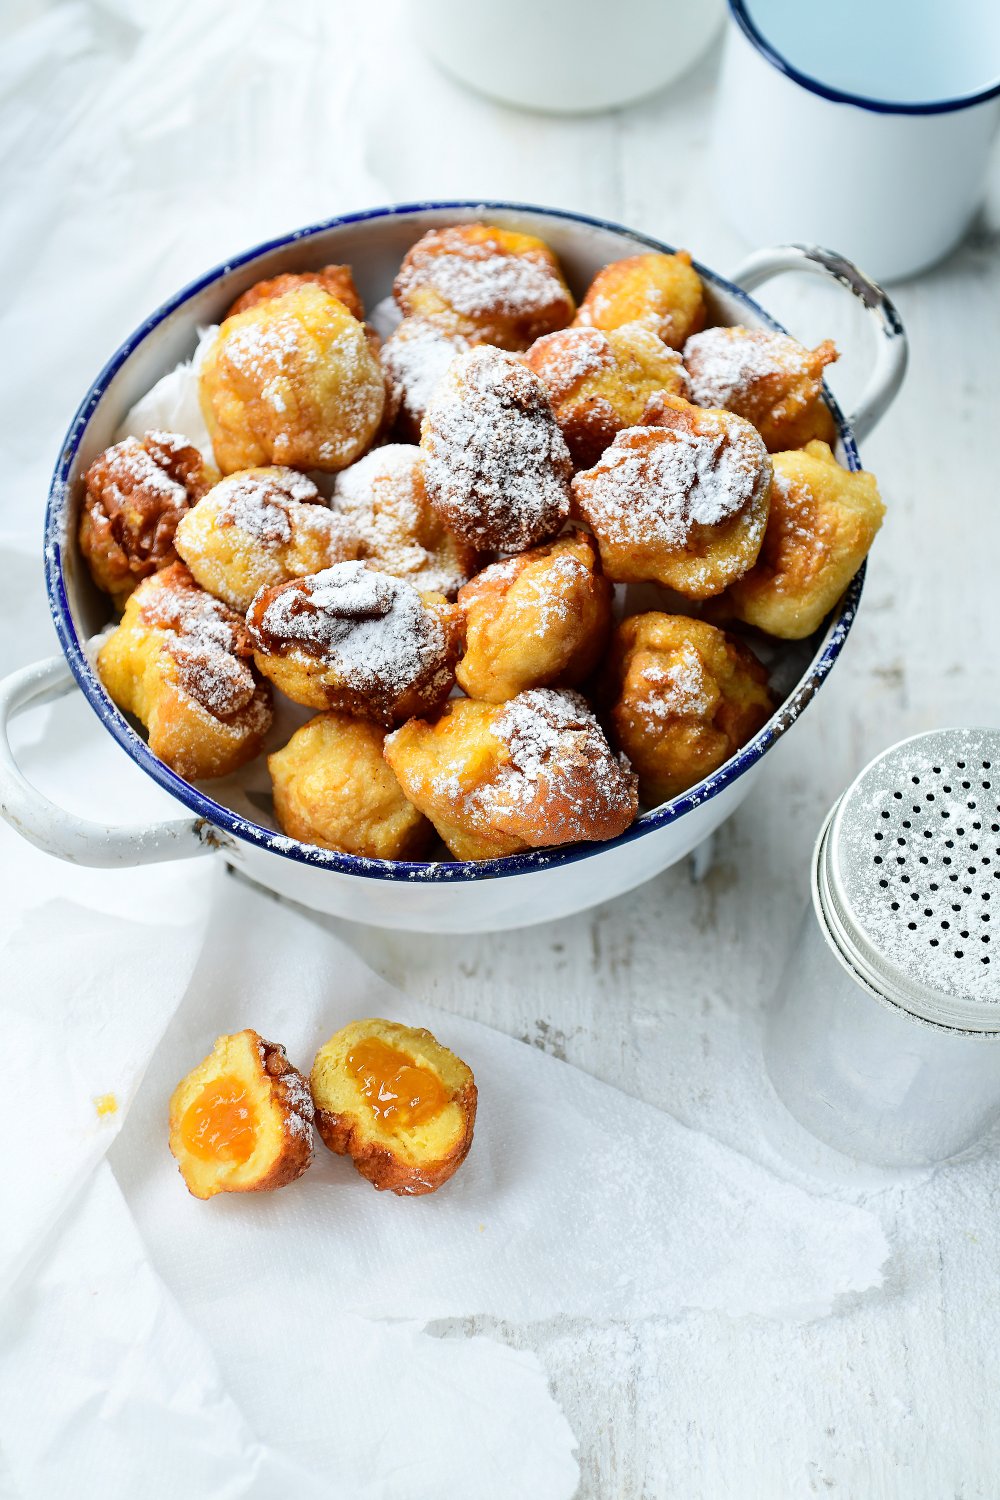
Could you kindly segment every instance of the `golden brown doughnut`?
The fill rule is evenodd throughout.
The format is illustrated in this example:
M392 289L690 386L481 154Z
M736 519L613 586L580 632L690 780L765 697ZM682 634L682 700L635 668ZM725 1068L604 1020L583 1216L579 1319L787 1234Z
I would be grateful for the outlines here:
M403 1197L431 1193L452 1177L472 1147L478 1093L471 1069L427 1031L376 1018L352 1023L334 1035L317 1053L310 1079L319 1136L334 1154L350 1156L355 1169L379 1190L390 1190Z
M505 703L490 704L466 698L450 701L436 723L414 718L386 738L385 755L408 799L430 819L453 854L459 859L480 860L504 856L530 848L617 837L633 821L637 808L635 777L616 760L586 700L576 692L543 688L526 691Z
M314 283L304 283L283 295L260 302L223 322L200 367L200 402L222 473L271 465L335 471L356 460L367 449L380 426L385 399L384 378L364 327L339 300Z
M235 473L220 482L182 518L175 537L176 550L200 585L244 615L259 589L315 572L358 555L358 539L346 517L330 510L314 484L305 476L289 468L271 467Z
M127 601L122 621L105 641L98 655L98 672L110 696L121 709L136 716L147 727L150 750L188 781L227 775L258 755L273 718L269 685L258 682L251 663L251 646L243 619L198 586L180 562L143 580Z
M545 336L534 344L525 356L527 364L544 380L558 422L577 469L593 466L621 429L640 423L649 400L659 391L685 396L687 384L681 357L648 328L634 322L605 332L593 327L575 326Z
M245 311L263 301L278 297L305 284L315 284L340 300L355 319L363 323L365 315L364 307L355 285L351 266L331 263L317 271L283 273L256 283L238 297L225 314L228 318Z
M585 680L595 668L606 646L611 625L612 588L601 572L594 541L586 533L576 532L550 543L487 567L459 592L458 601L465 615L466 651L456 670L457 682L470 697L496 703L514 697L524 689L543 686L574 686Z
M424 475L427 498L446 528L479 550L520 551L555 534L569 515L572 463L542 381L516 357L492 347L477 347L458 357L449 367L430 402L423 423L421 445L426 456Z
M96 585L112 596L119 610L140 580L177 560L173 542L179 521L219 477L205 462L199 450L178 434L150 430L141 441L131 436L104 451L87 469L79 529L79 545Z
M834 606L868 553L885 513L874 476L863 471L852 473L839 465L827 444L814 440L803 449L774 455L769 519L759 558L749 572L732 584L716 603L721 618L736 618L782 639L802 639L813 633Z
M334 709L390 726L416 713L435 712L452 688L460 637L460 610L434 594L423 597L407 582L370 569L360 562L344 562L310 576L260 591L247 614L247 624L259 670L293 701L318 709Z
M475 549L449 532L428 503L424 482L424 455L418 446L403 444L388 444L377 448L337 476L332 504L358 539L358 555L373 568L408 580L417 590L452 595L476 572L480 558Z
M313 1102L305 1079L289 1062L282 1046L266 1041L252 1028L218 1038L211 1054L180 1082L170 1101L169 1144L190 1194L202 1200L223 1192L264 1192L283 1187L302 1175L313 1158Z
M674 349L681 349L689 336L705 326L706 312L702 284L687 251L681 250L674 254L648 253L628 257L605 266L594 278L579 308L576 323L607 331L635 321L643 324Z
M674 797L717 769L765 724L772 711L766 672L746 646L707 623L686 617L650 612L625 619L615 631L603 686L609 704L612 739L628 756L638 775L642 801L651 806Z
M282 830L296 840L372 859L413 859L421 857L431 837L430 824L408 803L383 756L384 731L375 723L332 712L321 714L297 730L283 748L267 757L273 786L275 814Z
M834 442L835 427L832 415L822 398L823 369L839 357L835 345L827 339L811 351L789 336L768 330L739 327L714 327L693 335L683 347L692 400L702 407L723 408L745 417L757 428L770 452L800 447L813 438Z
M512 350L524 350L540 335L569 324L575 312L574 303L555 256L543 240L478 222L430 230L410 248L402 263L393 288L395 299L406 317L416 316L431 320L443 328L473 340Z
M767 521L771 463L761 438L748 421L727 412L702 410L677 397L658 396L646 410L645 425L622 430L596 466L575 476L573 492L576 511L590 524L597 538L605 573L617 582L657 581L697 600L718 593L753 564L759 551Z

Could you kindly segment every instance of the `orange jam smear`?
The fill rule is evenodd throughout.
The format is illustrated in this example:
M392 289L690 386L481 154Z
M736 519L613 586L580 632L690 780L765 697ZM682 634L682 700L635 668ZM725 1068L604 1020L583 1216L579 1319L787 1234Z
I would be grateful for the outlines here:
M237 1076L229 1075L211 1081L189 1107L182 1118L180 1132L183 1144L190 1153L201 1160L241 1164L249 1159L256 1145L257 1127L256 1114L248 1098L245 1084Z
M407 1054L376 1037L367 1037L358 1042L347 1056L347 1070L358 1080L361 1093L368 1103L376 1120L393 1127L404 1127L423 1124L435 1116L449 1101L449 1092L434 1072L418 1065Z

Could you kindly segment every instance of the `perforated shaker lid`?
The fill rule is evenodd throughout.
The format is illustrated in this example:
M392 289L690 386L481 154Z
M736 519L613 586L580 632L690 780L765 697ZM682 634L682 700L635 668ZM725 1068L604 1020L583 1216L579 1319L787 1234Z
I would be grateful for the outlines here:
M885 997L926 1021L967 1031L1000 1032L1000 729L972 728L932 731L901 742L872 761L847 790L834 811L822 847L819 874L824 910L849 957Z

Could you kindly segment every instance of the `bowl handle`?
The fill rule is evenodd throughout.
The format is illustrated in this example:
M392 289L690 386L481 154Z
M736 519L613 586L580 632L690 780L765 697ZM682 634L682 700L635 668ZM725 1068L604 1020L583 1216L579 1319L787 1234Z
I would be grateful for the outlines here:
M14 758L9 741L8 724L17 714L65 695L76 685L65 659L58 656L22 668L0 681L0 814L19 834L42 851L79 865L110 868L136 866L209 853L218 847L218 831L203 819L190 818L137 827L114 827L85 820L51 802L25 779Z
M846 420L859 442L871 432L892 403L902 383L907 366L908 348L905 330L895 305L882 288L843 256L818 246L790 244L760 250L741 263L730 279L747 293L777 274L790 271L805 271L837 280L862 302L874 323L878 336L875 366L855 410Z

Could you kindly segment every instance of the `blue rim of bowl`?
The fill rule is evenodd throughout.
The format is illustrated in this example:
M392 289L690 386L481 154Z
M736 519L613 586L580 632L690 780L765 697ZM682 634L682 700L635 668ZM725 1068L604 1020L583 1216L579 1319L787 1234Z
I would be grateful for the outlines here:
M795 721L825 680L841 651L856 616L866 571L863 564L845 592L818 657L762 730L718 770L680 796L638 817L626 831L613 840L534 850L487 861L387 861L356 856L301 843L236 813L177 775L158 758L107 695L76 632L65 588L62 560L65 509L69 499L69 474L91 417L115 375L143 341L171 314L226 274L264 255L345 225L430 212L535 214L617 234L657 252L673 253L673 246L608 220L537 205L495 200L442 200L389 205L334 217L260 244L220 264L181 289L155 311L121 344L99 373L72 420L56 464L46 511L45 575L50 608L60 644L76 682L101 722L126 753L156 784L195 813L202 824L299 863L360 877L420 884L502 878L575 863L629 843L671 823L726 789L752 768ZM740 301L776 332L787 331L745 291L698 261L692 262L702 279ZM824 395L833 415L850 469L861 469L854 438L835 399L824 386Z
M832 102L852 105L874 113L900 115L933 115L953 112L978 105L1000 96L1000 79L976 93L938 101L908 103L881 100L837 89L799 70L764 36L751 16L747 0L728 0L730 13L748 40L763 57L790 80L811 92Z

